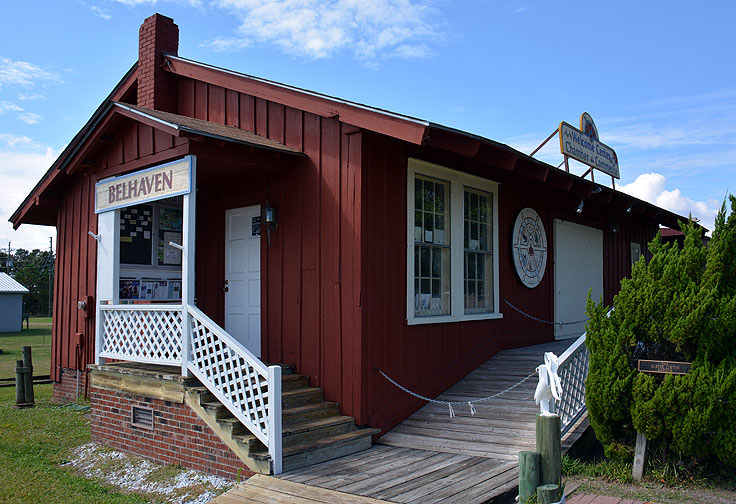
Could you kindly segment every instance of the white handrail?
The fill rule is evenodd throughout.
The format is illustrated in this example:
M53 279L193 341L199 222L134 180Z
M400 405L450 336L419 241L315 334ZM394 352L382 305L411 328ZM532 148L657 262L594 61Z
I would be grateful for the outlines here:
M587 332L581 335L578 339L563 352L559 359L558 375L561 381L562 389L560 400L556 401L555 410L560 416L561 422L561 435L565 434L585 412L587 408L585 401L585 382L587 378L589 362L588 350L585 344Z
M189 339L190 351L188 368L242 424L248 428L256 437L268 447L274 475L282 472L281 366L267 366L235 339L196 307L189 305L185 308L191 316L191 323L185 334Z
M194 306L188 305L187 308L190 314L208 327L208 329L227 345L237 349L261 374L266 375L268 372L268 367L257 357L234 338L220 326L200 310Z
M580 347L580 346L585 344L587 332L585 332L579 337L562 353L558 359L559 365L562 365L565 361L569 359L571 355L575 353Z

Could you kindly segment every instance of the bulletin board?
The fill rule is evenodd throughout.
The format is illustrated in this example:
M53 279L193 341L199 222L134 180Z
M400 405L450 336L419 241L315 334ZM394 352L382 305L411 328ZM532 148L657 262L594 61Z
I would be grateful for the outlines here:
M140 264L151 265L151 260L153 215L153 205L138 205L125 208L120 210L120 262L124 264Z

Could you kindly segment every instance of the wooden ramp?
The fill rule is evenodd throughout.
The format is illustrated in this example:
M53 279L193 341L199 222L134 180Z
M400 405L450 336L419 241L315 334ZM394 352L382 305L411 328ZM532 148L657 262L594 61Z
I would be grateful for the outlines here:
M450 418L448 407L430 403L386 434L369 450L331 461L279 475L280 479L305 485L398 503L474 503L491 502L515 497L518 480L518 451L534 449L536 407L532 398L538 380L534 376L523 384L495 399L476 404L476 414L471 416L468 405L455 406L456 418ZM571 344L571 340L505 351L498 354L437 398L452 401L466 401L489 396L506 389L531 373L542 362L544 351L552 351L559 355ZM563 440L565 446L571 445L573 433Z
M242 484L219 496L210 502L210 504L314 504L318 503L333 504L382 504L386 502L378 500L310 486L291 482L259 474L250 478Z
M496 398L475 404L476 412L473 416L467 404L453 406L457 417L449 418L448 406L429 403L382 437L378 442L393 446L423 449L506 460L514 462L518 460L518 451L535 449L535 425L538 408L532 398L539 379L534 376L522 384ZM492 396L510 387L534 372L535 368L542 363L544 352L551 351L559 355L574 341L567 340L504 351L497 354L442 394L437 399L448 401L467 401Z

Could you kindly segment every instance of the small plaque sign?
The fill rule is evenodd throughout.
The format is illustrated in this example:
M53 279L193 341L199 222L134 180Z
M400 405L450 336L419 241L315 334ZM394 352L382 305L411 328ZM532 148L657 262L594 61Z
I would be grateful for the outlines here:
M687 362L666 361L650 360L638 360L638 369L640 372L661 374L677 374L682 375L687 374L691 367L691 363Z

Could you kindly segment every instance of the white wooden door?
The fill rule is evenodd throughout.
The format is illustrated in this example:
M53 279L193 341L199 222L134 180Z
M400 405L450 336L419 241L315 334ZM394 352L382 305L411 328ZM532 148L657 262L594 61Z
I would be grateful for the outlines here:
M602 230L561 220L554 220L554 278L555 288L554 311L555 322L574 322L586 320L585 308L588 291L591 290L592 299L598 303L603 293L603 235ZM555 339L578 338L585 330L585 322L581 322L564 326L555 325Z
M226 210L225 276L225 330L259 358L261 352L260 253L260 205Z

